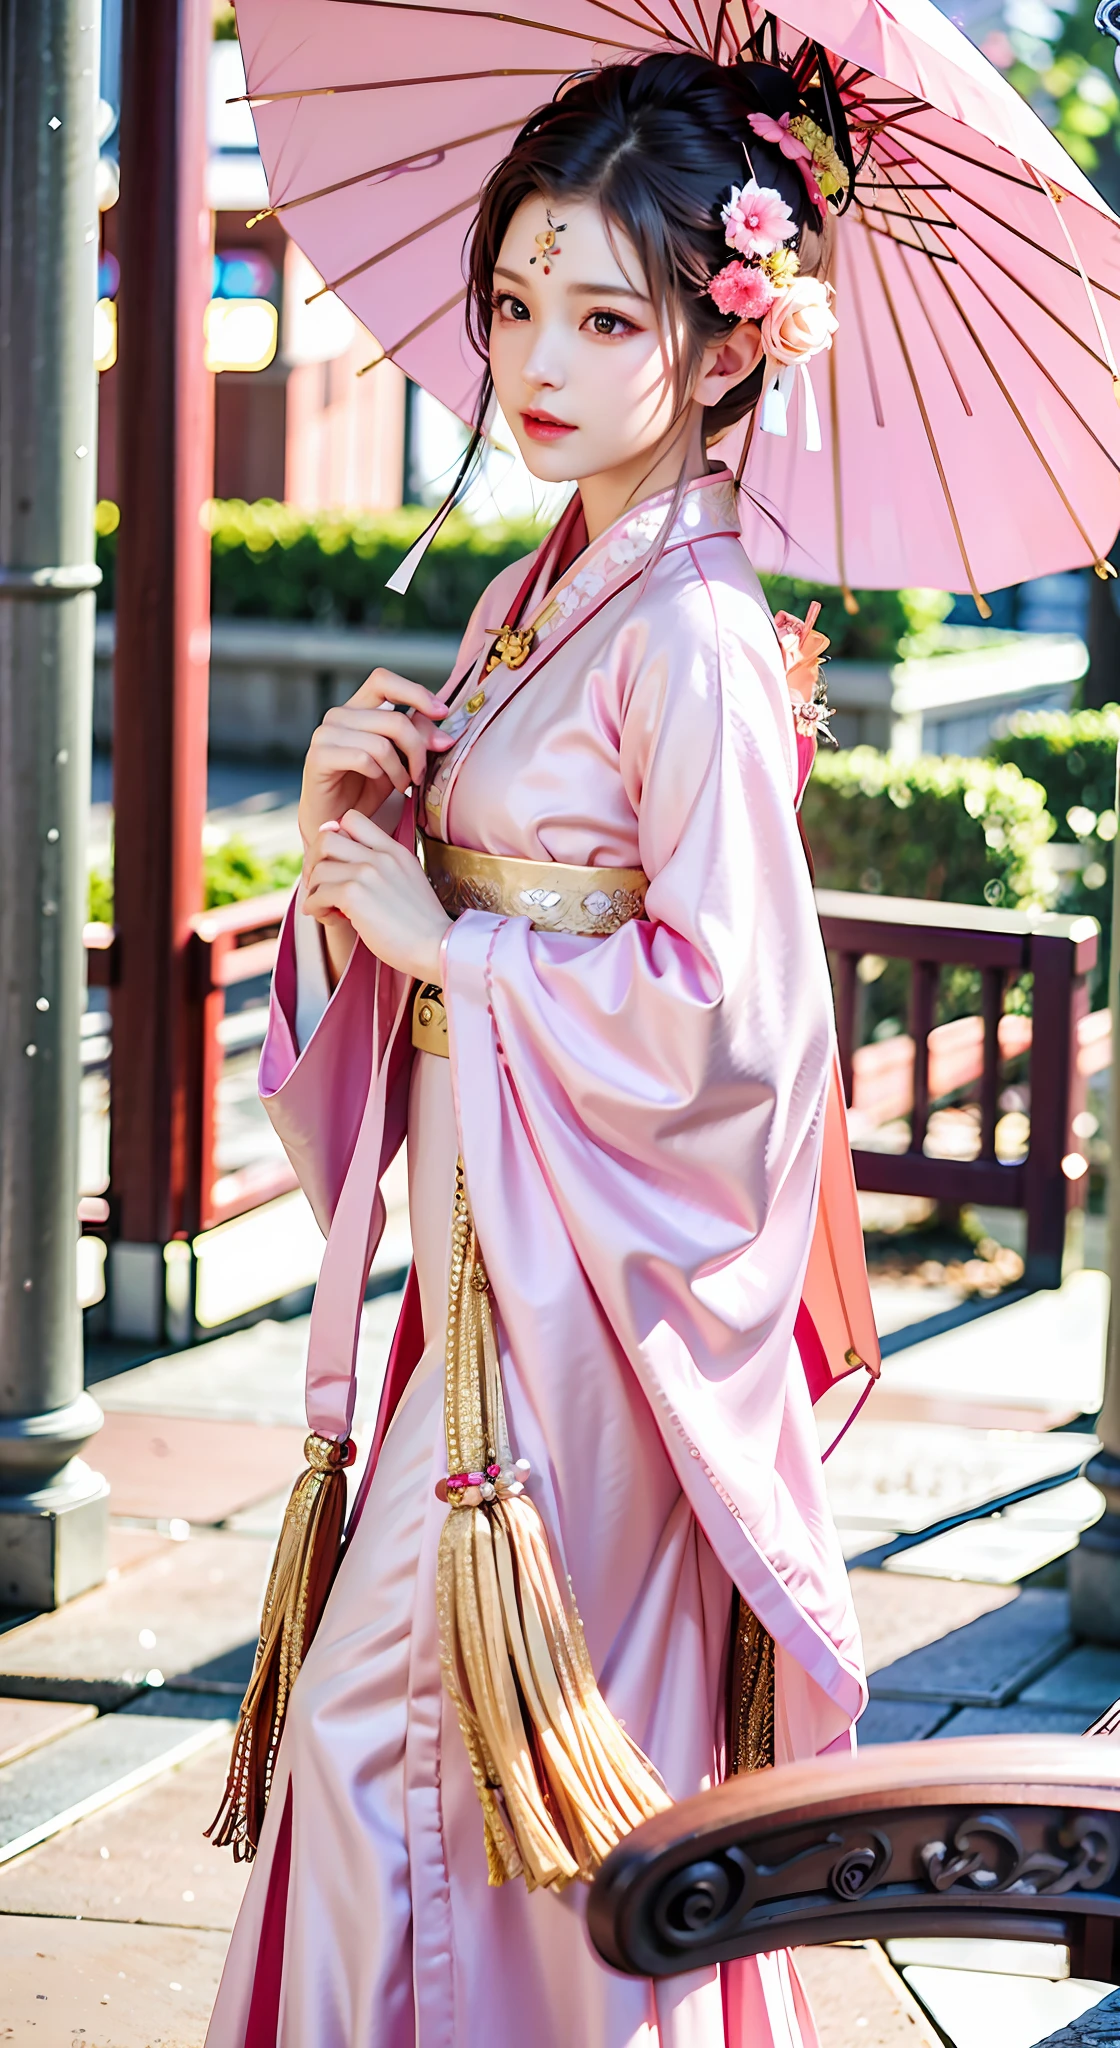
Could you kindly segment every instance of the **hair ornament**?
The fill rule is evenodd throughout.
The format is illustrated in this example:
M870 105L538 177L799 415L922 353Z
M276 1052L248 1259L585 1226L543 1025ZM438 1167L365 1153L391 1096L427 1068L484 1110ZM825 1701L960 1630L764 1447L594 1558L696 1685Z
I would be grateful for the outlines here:
M758 320L768 368L776 372L796 368L830 345L838 324L832 309L833 288L817 278L801 277L797 253L789 244L793 230L791 209L774 188L760 187L753 177L743 188L733 187L721 214L727 244L737 255L709 280L706 290L721 313L735 318ZM785 432L783 402L780 425L770 426L768 431ZM774 403L769 409L776 422Z
M792 209L774 188L761 188L753 176L743 188L733 187L730 199L723 208L721 215L728 245L746 258L763 258L775 253L790 237L792 231Z
M789 160L796 164L804 180L809 197L823 218L828 198L847 195L849 187L849 173L830 136L806 113L791 115L787 112L776 119L764 113L752 113L748 118L753 133L779 150Z

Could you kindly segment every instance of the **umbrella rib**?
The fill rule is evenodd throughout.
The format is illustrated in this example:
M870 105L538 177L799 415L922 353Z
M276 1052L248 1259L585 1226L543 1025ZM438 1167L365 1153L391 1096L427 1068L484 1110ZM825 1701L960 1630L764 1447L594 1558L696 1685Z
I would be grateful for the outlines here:
M480 71L339 84L310 88L300 88L268 93L247 92L229 99L226 104L246 103L252 106L262 106L289 100L326 96L339 96L363 92L406 88L446 83L473 82L504 77L565 77L567 73L556 67L495 67Z
M381 353L359 369L355 374L362 376L385 360L395 357L401 350L465 300L467 293L464 286L442 305L423 319L388 348L382 348Z
M836 350L831 347L828 352L828 366L833 484L833 503L837 565L840 587L845 610L850 615L859 609L847 579L843 518L843 501L840 438L840 419L837 394Z
M907 270L913 291L956 390L966 416L973 417L972 407L949 354L940 331L934 322L918 285L916 274L911 270ZM891 175L891 165L889 157L883 165L889 189L896 189L896 182ZM887 232L898 247L914 247L896 236L887 223ZM932 260L936 253L923 244L919 251Z
M323 283L320 288L306 299L305 303L309 305L322 296L339 288L450 220L477 203L477 195L468 195L440 215L422 224L329 283Z
M975 249L1026 296L1036 308L1053 321L1065 335L1079 346L1099 368L1108 369L1107 365L1088 342L1062 319L1048 304L1029 288L1013 270L1004 264L962 225L958 224L959 232ZM964 274L988 297L987 293L974 274L963 265L957 256L956 261Z
M908 221L911 225L938 228L956 228L958 224L950 218L939 218L920 216L910 208L893 208L887 207L861 195L857 192L857 202L864 212L873 212L892 218L896 218ZM891 189L899 192L899 196L905 196L900 189L892 185Z
M1075 277L1081 277L1076 265L1046 248L1023 231L1018 229L983 205L979 200L966 193L957 192L956 197L967 205L973 207L998 226L1002 227L1021 241ZM1103 292L1112 299L1120 300L1120 293L1090 277L1089 281L1095 289ZM959 231L985 254L990 254L963 225L959 220L955 225ZM1024 188L1041 197L1045 196L1033 182L1027 181ZM916 161L929 171L933 168L914 153ZM1005 271L1015 282L1015 272ZM985 169L984 165L976 164L976 168ZM990 260L997 262L995 257L991 255ZM997 267L1004 269L1003 265L997 263ZM971 158L965 160L975 163ZM1024 181L1014 180L1018 184Z
M974 416L973 410L941 334L934 321L918 285L917 278L912 269L904 266L917 302L926 320L932 336L956 390L966 416L970 418ZM896 241L896 246L903 248L911 245ZM930 255L928 251L916 252Z
M885 273L876 242L864 223L865 232L869 232L869 244L873 260L936 469L970 590L981 617L991 617L991 610L977 585L968 555L963 534L930 418Z
M701 0L692 0L693 9L699 19L702 41L697 47L702 47L704 52L715 62L717 46L714 35L710 29L704 16Z
M854 260L851 265L851 288L864 361L876 423L879 428L885 428L885 418L871 349L870 349L858 272Z
M1120 461L1113 455L1078 409L1063 387L1014 325L996 299L992 297L980 280L965 266L958 264L962 274L975 288L1028 355L1034 365L1042 374L1113 468L1120 472ZM1102 368L1107 368L1094 354L1093 359ZM1080 339L1069 330L1073 339Z
M989 175L999 177L1033 193L1039 190L1030 179L1020 177L998 165L984 163L968 154L926 134L905 128L900 122L894 121L887 124L892 138L897 134L914 136L928 147L932 147Z
M1050 202L1051 210L1075 265L1088 301L1102 351L1112 374L1114 395L1120 400L1120 373L1107 329L1091 283L1065 216L1060 210L1063 193L1052 181L1044 179L1034 166L1025 166Z
M892 178L890 188L900 194L911 191L926 194L943 191L953 192L954 188L948 181L939 181L931 184L915 181L910 183L902 182ZM894 160L872 159L887 168ZM866 181L858 178L855 182L856 194L859 198L859 186ZM870 202L861 198L860 203L867 206Z
M692 48L699 48L694 31L690 28L685 16L676 0L669 0L669 4L673 13L679 22L684 33L684 40Z
M415 151L409 155L337 181L310 193L278 201L253 217L246 225L251 226L264 219L385 175L405 169L427 157L438 160L450 151L508 131L520 125L519 117L470 135Z
M521 26L586 42L590 39L587 32L490 9L479 9L443 4L443 0L332 0L332 4L382 8L397 12L418 12L426 14L451 16L473 20L489 19L506 25ZM632 50L632 44L595 36L594 42L610 48ZM634 27L642 25L612 7L603 7L605 11ZM603 6L603 0L590 0L590 5Z
M1120 473L1120 461L1113 455L1075 405L1064 388L1026 340L1020 330L978 277L958 259L956 263L963 277L968 280L1027 354L1037 370L1041 373L1112 467ZM1034 304L1051 318L1069 338L1080 345L1098 367L1107 370L1107 366L1073 329L1069 328L1040 300L1028 293ZM982 254L981 244L975 243Z
M1094 545L1066 492L973 324L944 272L937 272L943 287L947 292L961 320L1017 423L1028 441L1093 558L1093 565L1099 577L1106 578L1111 569Z
M894 241L898 239L890 225L890 217L902 218L915 228L917 239L916 245L926 254L932 253L920 232L920 228L957 227L946 208L942 205L942 217L940 221L921 216L917 211L914 203L891 175L893 166L889 156L878 160L885 176L888 190L897 193L904 203L900 211L860 200L861 217L865 219L869 210L883 214L886 221L886 231ZM946 250L949 261L955 260Z
M656 29L667 40L672 41L676 40L674 34L661 19L652 7L646 4L646 0L635 0L635 3ZM619 10L607 6L606 11L615 14L635 27L642 27L641 23L631 22L631 16L619 14ZM590 4L604 6L604 0L590 0Z

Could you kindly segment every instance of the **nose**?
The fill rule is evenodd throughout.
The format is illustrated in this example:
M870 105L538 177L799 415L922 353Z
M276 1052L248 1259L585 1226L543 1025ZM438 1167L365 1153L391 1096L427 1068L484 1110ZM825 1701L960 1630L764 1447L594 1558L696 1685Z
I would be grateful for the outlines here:
M563 387L566 377L563 340L556 326L548 322L538 328L530 354L524 366L524 375L527 383L539 390L557 391Z

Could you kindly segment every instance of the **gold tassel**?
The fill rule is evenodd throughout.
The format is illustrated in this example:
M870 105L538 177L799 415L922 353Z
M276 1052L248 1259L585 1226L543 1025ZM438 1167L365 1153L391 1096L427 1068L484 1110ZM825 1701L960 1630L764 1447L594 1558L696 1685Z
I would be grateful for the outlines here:
M588 1880L614 1845L634 1827L671 1803L656 1770L611 1714L597 1686L570 1587L560 1591L543 1522L523 1487L528 1465L513 1458L508 1436L488 1283L469 1211L460 1160L453 1213L445 1404L449 1476L436 1490L450 1504L439 1547L437 1597L444 1685L456 1707L483 1812L490 1883L497 1884L523 1874L528 1886L560 1889L577 1877Z
M226 1787L217 1815L206 1832L218 1847L232 1846L235 1860L252 1860L257 1847L291 1689L320 1620L340 1558L346 1510L346 1468L354 1459L354 1445L311 1433L304 1444L308 1467L296 1482L286 1510L265 1597L253 1675L242 1702Z
M773 1767L775 1759L774 1713L774 1641L736 1589L733 1594L729 1651L727 1715L727 1776Z

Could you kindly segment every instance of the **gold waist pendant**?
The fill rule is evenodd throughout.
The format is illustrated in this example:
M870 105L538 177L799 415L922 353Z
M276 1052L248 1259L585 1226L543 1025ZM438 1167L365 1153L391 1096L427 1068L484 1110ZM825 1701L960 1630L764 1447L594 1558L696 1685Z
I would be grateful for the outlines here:
M641 868L587 867L490 855L459 848L423 834L419 835L426 873L444 909L454 918L471 908L502 916L527 916L535 929L561 931L580 936L605 936L643 914L648 881ZM415 1049L447 1057L447 1025L442 990L433 983L419 984L413 1000L412 1039Z
M454 1202L446 1352L445 1421L449 1474L436 1491L449 1504L438 1553L437 1596L443 1680L459 1719L482 1809L490 1883L499 1884L523 1874L529 1887L562 1888L577 1877L587 1881L624 1834L671 1803L656 1770L611 1714L596 1683L570 1584L559 1582L542 1518L526 1490L530 1467L513 1454L508 1432L489 1287L458 1162Z

